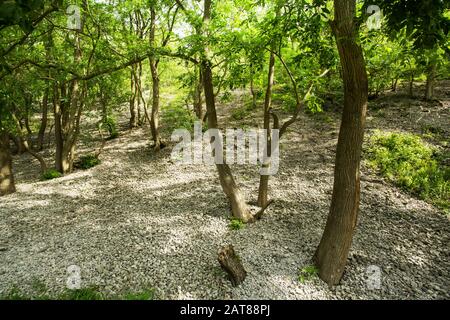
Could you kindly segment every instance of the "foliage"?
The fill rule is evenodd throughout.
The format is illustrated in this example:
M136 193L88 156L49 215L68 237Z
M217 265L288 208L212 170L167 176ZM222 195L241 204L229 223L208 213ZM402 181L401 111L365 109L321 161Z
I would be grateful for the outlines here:
M154 298L155 290L152 288L148 288L150 289L145 289L141 291L137 292L133 292L127 293L124 295L124 300L153 300Z
M305 283L305 282L310 280L317 276L319 271L314 265L310 265L302 268L299 273L298 279L301 283Z
M101 292L100 293L96 287L85 287L87 288L73 289L67 289L62 295L58 296L58 300L104 300L104 296Z
M104 300L108 299L131 300L153 300L155 290L152 288L147 288L140 291L130 291L114 297L109 297L103 293L96 286L91 286L78 289L66 289L61 293L53 295L48 293L48 290L44 283L38 281L34 281L33 286L33 293L25 293L21 291L15 286L14 286L7 292L0 296L0 300Z
M234 218L233 217L230 221L229 228L232 230L239 230L245 228L245 224L242 220Z
M118 132L115 118L111 116L108 116L103 120L102 125L102 126L106 127L108 131L109 135L108 140L117 138L119 136L119 132Z
M53 169L49 169L42 174L42 180L48 180L58 178L62 176L62 174L58 171L57 170L52 168Z
M176 129L182 129L193 130L194 123L196 119L194 114L180 103L175 102L170 104L163 109L162 120L166 125L167 131L171 132Z
M80 157L79 161L77 164L78 167L85 170L93 167L101 163L101 161L94 155L87 155Z
M385 133L378 131L371 136L367 150L367 157L369 166L378 170L384 176L404 189L415 194L447 211L450 209L450 169L449 167L439 163L438 158L439 153L437 149L427 144L417 135L406 133L389 132Z

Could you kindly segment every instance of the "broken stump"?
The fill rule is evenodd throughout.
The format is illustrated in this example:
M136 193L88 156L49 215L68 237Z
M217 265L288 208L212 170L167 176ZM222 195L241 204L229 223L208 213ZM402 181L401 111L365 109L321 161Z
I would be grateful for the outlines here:
M236 254L232 245L227 245L219 249L218 254L218 260L222 268L226 271L231 282L233 286L237 286L244 281L245 277L246 277L247 273L244 268L238 255Z

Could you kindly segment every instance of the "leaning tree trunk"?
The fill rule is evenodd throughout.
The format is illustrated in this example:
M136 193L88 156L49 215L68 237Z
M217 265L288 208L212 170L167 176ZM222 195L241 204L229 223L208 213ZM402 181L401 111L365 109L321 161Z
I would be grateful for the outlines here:
M154 148L157 152L161 149L162 145L159 128L159 109L160 105L159 90L159 80L160 82L158 71L158 65L157 60L151 57L150 60L150 66L152 78L152 105L150 121L151 130L153 143L154 143Z
M315 254L315 263L319 270L319 277L330 285L335 285L339 282L343 274L357 221L360 195L360 160L366 114L368 94L368 83L363 54L358 41L358 32L355 20L356 0L334 0L335 19L332 23L332 27L336 40L343 72L344 92L344 107L338 141L336 156L333 193L330 210L322 238Z
M138 126L138 117L137 113L138 113L137 109L136 98L137 98L135 74L136 68L133 64L130 76L130 82L131 94L129 103L130 117L130 125L129 123L130 128L134 128Z
M5 132L0 132L0 196L6 195L15 192L15 186L13 173L12 168L12 160L10 152L10 148L9 135Z
M436 64L435 62L431 62L428 68L426 83L425 94L425 98L426 100L430 100L433 99L434 93L434 87L436 72Z
M230 202L233 216L245 222L249 222L253 220L251 213L240 190L235 181L229 166L225 163L221 164L216 164L222 189ZM210 61L206 60L208 48L204 47L205 53L201 62L205 102L207 110L208 129L218 129L217 119L212 73ZM203 20L206 25L209 22L211 13L211 0L204 0L204 13ZM223 152L223 147L219 141L215 141L217 148L215 148L216 151Z
M269 66L267 87L266 88L264 107L264 123L262 128L266 130L265 135L267 152L264 152L263 159L261 159L262 165L264 167L270 165L271 147L270 118L269 110L271 106L272 86L273 88L275 65L275 55L273 51L270 54ZM268 200L268 191L269 175L260 175L260 180L258 192L258 198L257 202L258 206L263 207L267 206ZM269 159L265 159L266 153L268 158ZM274 46L271 47L274 49Z
M201 69L202 68L198 68L198 77L195 82L194 93L194 101L193 103L194 111L198 119L202 122L203 120L203 112L202 93L202 89L203 85Z
M159 59L152 55L149 58L152 80L152 106L150 122L151 131L152 135L152 139L154 143L154 150L159 151L163 145L162 144L159 129L159 106L160 101L159 94L159 80L158 67ZM155 46L156 11L153 5L150 10L151 15L149 39L149 43L151 47Z
M39 130L37 140L37 150L40 151L43 149L46 127L47 127L48 113L48 105L49 89L50 88L46 87L42 101L42 112L40 129Z

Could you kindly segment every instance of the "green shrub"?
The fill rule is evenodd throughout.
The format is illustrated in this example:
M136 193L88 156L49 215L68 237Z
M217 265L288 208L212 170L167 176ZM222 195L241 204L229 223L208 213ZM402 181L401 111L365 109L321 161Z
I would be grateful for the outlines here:
M88 169L93 167L101 163L101 162L96 156L92 155L87 155L82 157L81 157L78 164L78 167L82 169Z
M106 119L103 120L102 125L105 129L106 128L109 134L108 140L117 138L119 134L117 128L116 120L111 116L107 116Z
M146 289L139 292L134 292L126 293L124 296L124 300L153 300L154 298L154 289L152 288L148 289Z
M154 299L154 294L155 290L152 288L136 292L126 292L117 296L109 297L101 292L98 288L93 286L77 289L65 289L62 293L51 295L46 294L47 289L43 283L39 288L35 289L33 294L21 292L16 285L4 294L0 296L0 300L103 300L107 299L134 300L150 300Z
M68 289L60 296L56 298L59 300L104 300L103 293L99 292L97 288L93 287L86 287L88 288L74 289Z
M437 149L423 142L419 136L406 133L398 133L392 132L384 133L376 131L369 140L369 144L367 151L368 165L377 170L388 179L404 189L417 195L421 198L432 203L448 212L450 205L450 168L444 164L440 165L438 160L439 156Z
M241 108L237 108L233 109L232 113L231 114L232 119L237 120L241 120L245 118L248 114L248 112L246 108L239 107Z
M55 169L49 169L43 173L41 177L42 180L48 180L61 177L63 175L60 172Z
M232 218L230 221L229 228L232 230L239 230L244 228L245 227L245 223L241 220L240 219Z
M243 105L233 109L231 113L231 115L232 119L237 120L241 120L253 113L255 112L255 108L252 103L252 101L248 102L244 102L244 104Z
M171 132L176 129L186 129L190 131L193 130L194 123L196 120L196 116L185 107L179 104L172 103L163 110L162 117L162 123L167 124L167 129Z
M301 283L305 283L306 281L310 280L318 275L318 270L315 266L311 265L304 267L300 270L298 279Z

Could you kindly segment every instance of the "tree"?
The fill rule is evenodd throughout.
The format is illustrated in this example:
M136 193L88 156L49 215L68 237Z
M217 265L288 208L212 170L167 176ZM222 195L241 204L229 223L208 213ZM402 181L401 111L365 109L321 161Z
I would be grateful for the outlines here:
M8 132L10 129L12 120L10 116L9 118L9 113L6 109L6 104L4 104L4 101L0 101L0 115L1 113L0 122L0 196L6 195L12 193L16 191L15 187L14 178L12 167L12 162L10 150L10 137Z
M405 30L407 35L412 37L414 46L417 52L426 62L426 73L427 77L425 93L425 99L429 100L433 98L433 90L437 73L437 69L442 60L448 59L450 53L448 48L450 27L450 18L446 13L450 7L449 2L440 0L398 0L378 1L366 1L366 5L375 4L379 5L382 10L387 22L387 30L388 34L395 38L399 34Z
M344 106L337 145L332 199L328 217L323 235L315 254L315 263L319 270L319 277L330 285L335 285L339 282L343 274L357 221L360 196L360 160L366 114L368 94L368 82L362 50L358 41L358 29L355 22L356 12L356 0L334 0L334 19L331 24L336 40L340 58L344 88Z

